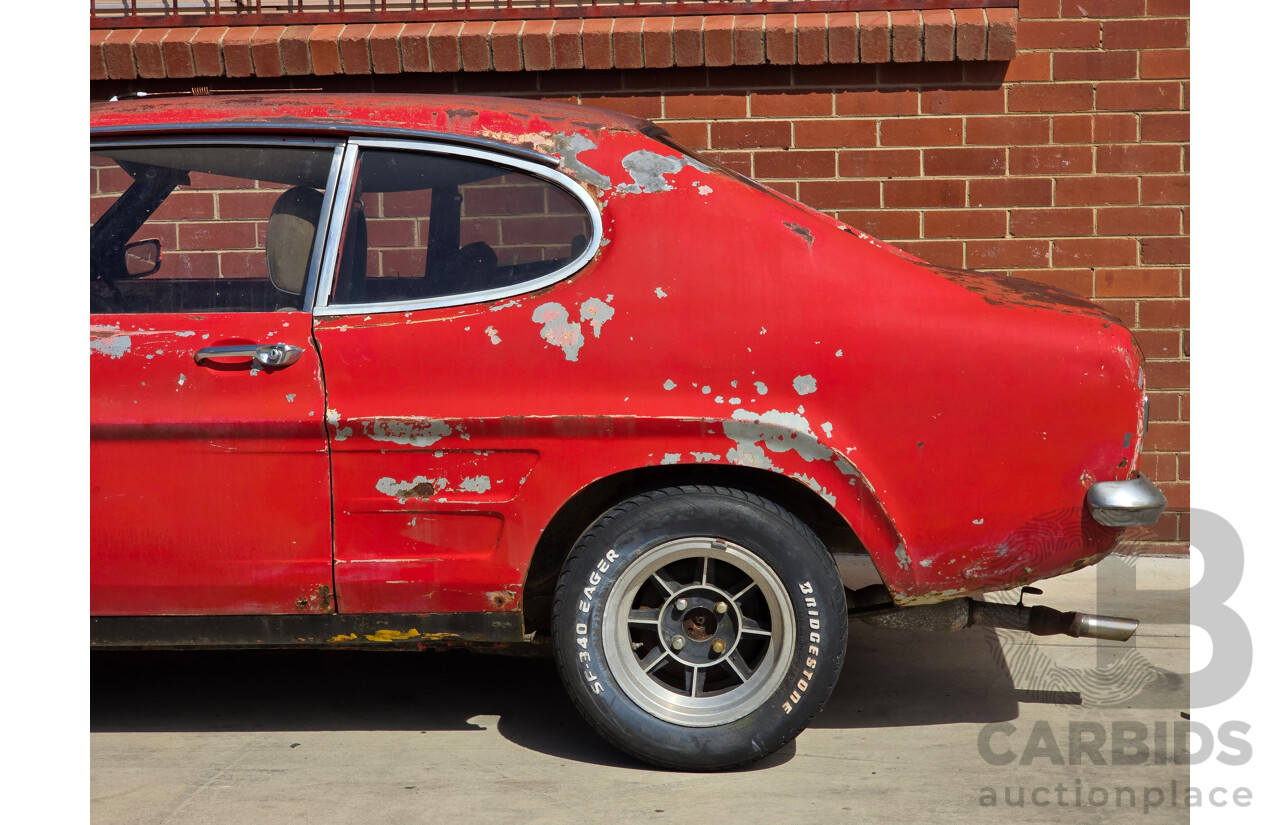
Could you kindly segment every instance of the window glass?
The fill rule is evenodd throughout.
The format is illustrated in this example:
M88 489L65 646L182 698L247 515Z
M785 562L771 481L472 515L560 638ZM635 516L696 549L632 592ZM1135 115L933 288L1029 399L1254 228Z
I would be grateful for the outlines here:
M334 152L333 148L217 145L211 146L104 147L91 151L91 312L108 313L278 311L300 310L322 201Z
M548 180L496 164L453 156L371 148L361 152L331 299L336 304L413 300L465 294L526 283L561 269L587 248L593 228L587 208L575 197Z

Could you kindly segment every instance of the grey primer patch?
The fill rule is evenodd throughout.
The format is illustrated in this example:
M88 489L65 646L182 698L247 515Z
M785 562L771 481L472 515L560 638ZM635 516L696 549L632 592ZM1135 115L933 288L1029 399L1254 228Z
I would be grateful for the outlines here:
M484 493L491 489L491 481L489 476L485 475L464 478L460 484L458 489L469 492L480 493Z
M665 390L670 391L676 388L677 384L671 379L667 379L664 383L663 386Z
M692 452L691 454L697 463L713 462L721 460L721 455L708 452Z
M595 337L599 338L603 325L614 316L616 310L598 298L589 298L580 305L580 319L591 326Z
M420 475L409 481L397 481L390 477L382 477L376 483L376 489L383 494L397 498L402 503L411 498L420 499L430 498L436 491L436 480Z
M179 331L174 333L175 337L193 337L196 333L193 331Z
M290 393L285 396L288 403L293 403L296 397L296 393Z
M768 388L763 382L757 381L754 385L758 394L762 396L768 394Z
M833 453L816 439L804 417L796 413L771 410L758 416L746 410L735 410L732 421L723 422L724 435L736 442L736 446L726 453L726 459L732 463L769 470L775 466L764 450L777 453L793 450L806 461L831 459Z
M663 465L667 465L676 464L680 462L682 454L678 453L665 453L663 458L660 463Z
M796 223L783 221L783 225L797 235L806 241L811 250L813 241L813 236L810 230Z
M802 375L795 378L793 382L793 386L798 395L803 395L811 394L816 391L817 387L816 379L811 375Z
M120 358L130 350L131 344L131 337L118 335L105 338L91 338L90 345L92 350L114 359Z
M376 420L372 422L364 422L363 427L365 436L373 440L395 443L407 446L424 447L429 446L453 432L452 427L444 421L425 419L394 419L392 420Z
M910 571L910 560L906 553L905 544L901 541L895 550L895 555L899 565L904 571Z
M602 189L609 189L612 185L610 178L587 166L577 158L580 153L597 148L596 144L588 138L579 134L558 134L553 137L554 150L561 156L563 167L572 173L580 180Z
M687 165L700 171L708 172L708 168L690 158L665 156L646 150L638 150L623 157L622 165L632 177L633 183L620 184L616 190L622 193L637 194L664 192L673 189L671 183L663 176L677 173Z
M550 302L541 305L534 310L532 318L534 322L542 324L541 337L549 343L562 349L567 361L577 361L579 350L585 342L579 322L569 322L569 315L564 306L556 302Z
M341 422L341 416L338 410L332 409L326 410L326 422L333 427L334 433L333 437L335 441L343 441L354 433L351 427L343 428L339 426Z

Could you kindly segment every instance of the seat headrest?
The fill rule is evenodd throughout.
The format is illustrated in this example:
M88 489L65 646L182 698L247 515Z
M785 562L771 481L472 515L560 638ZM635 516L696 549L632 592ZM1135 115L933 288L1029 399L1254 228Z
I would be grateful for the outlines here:
M278 290L293 295L301 295L305 286L310 255L316 231L323 198L321 193L311 188L298 186L286 191L277 199L270 215L265 244L267 264L271 281Z

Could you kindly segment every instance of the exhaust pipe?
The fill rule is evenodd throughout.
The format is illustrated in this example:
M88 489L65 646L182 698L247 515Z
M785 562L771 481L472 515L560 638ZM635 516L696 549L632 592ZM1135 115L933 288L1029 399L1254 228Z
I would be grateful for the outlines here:
M1025 631L1037 636L1065 635L1075 638L1088 638L1124 642L1133 636L1139 624L1139 620L1077 612L1063 612L1044 606L1009 605L977 601L971 598L963 598L932 605L901 608L894 607L887 599L888 594L880 584L854 591L849 615L873 626L905 629L953 631L973 626L984 626Z

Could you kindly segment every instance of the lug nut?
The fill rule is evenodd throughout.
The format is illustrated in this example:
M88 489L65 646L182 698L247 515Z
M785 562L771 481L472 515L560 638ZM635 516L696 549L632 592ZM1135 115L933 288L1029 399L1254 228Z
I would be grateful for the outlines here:
M677 610L683 611L687 609L688 605L688 601L684 598L680 598L675 602L675 606Z
M728 606L726 602L722 601L715 604L715 611L719 614L723 614L727 612Z
M719 654L723 652L725 648L725 642L721 639L715 639L712 644L711 648L714 653Z
M685 641L684 637L676 635L671 640L670 645L673 650L680 651L685 645Z

